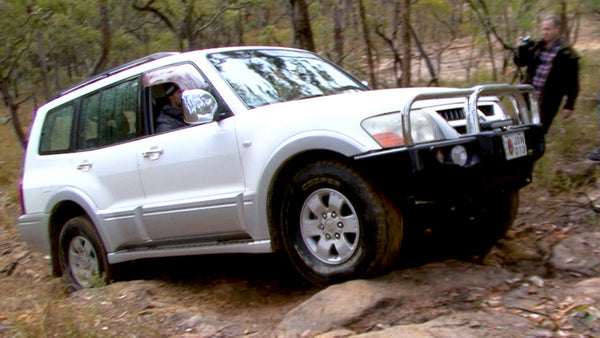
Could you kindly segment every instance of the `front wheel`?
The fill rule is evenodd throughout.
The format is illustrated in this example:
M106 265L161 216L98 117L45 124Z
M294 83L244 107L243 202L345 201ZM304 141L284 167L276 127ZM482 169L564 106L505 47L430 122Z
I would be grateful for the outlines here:
M106 254L100 239L88 218L84 216L80 216L71 219L66 222L60 234L59 241L59 255L60 263L64 278L71 288L78 290L82 288L88 288L105 285L110 279L110 269L106 258Z
M355 170L342 162L334 161L319 161L308 166L293 176L291 183L285 191L280 221L284 247L297 270L309 281L317 285L325 285L355 277L367 277L377 273L388 267L394 260L400 248L402 237L402 219L400 213L388 198L377 192L373 185Z

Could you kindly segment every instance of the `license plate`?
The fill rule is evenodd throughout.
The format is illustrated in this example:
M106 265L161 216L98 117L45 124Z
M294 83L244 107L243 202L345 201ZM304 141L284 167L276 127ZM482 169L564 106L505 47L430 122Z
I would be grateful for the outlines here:
M501 136L503 139L503 144L505 152L506 158L508 160L521 157L526 156L528 151L527 148L525 137L523 132L520 132Z

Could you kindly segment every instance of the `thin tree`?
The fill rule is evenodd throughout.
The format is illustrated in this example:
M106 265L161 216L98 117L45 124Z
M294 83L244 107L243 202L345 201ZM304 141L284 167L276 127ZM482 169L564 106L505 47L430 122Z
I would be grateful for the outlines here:
M140 3L139 0L134 0L132 4L133 8L138 11L148 13L156 17L177 37L180 50L184 50L201 48L205 46L201 38L201 32L213 25L221 15L228 11L237 10L244 8L248 4L242 3L238 5L236 3L221 7L208 15L208 19L203 15L196 13L195 5L197 1L181 1L185 7L182 12L182 16L179 16L167 8L162 7L156 4L156 0L146 0Z
M291 19L293 31L293 45L295 47L311 51L315 51L315 46L313 38L308 8L304 0L290 0L291 12Z
M372 52L373 48L369 32L364 5L362 0L358 0L358 5L359 17L362 30L363 40L364 40L367 57L367 61L369 73L369 78L370 84L373 88L377 88L377 84L373 56Z
M439 77L437 73L434 65L429 56L425 50L416 33L412 26L409 26L409 32L413 38L418 49L422 57L425 61L428 70L430 74L431 78L428 84L429 86L434 85L438 86L440 85L439 81Z
M99 57L90 75L94 75L99 73L106 68L108 61L111 48L112 33L110 21L110 11L108 7L107 0L99 0L98 2L100 15L99 17L100 21L101 43L100 41L101 52Z
M334 50L336 57L334 60L336 63L341 64L343 60L344 56L344 38L343 34L344 30L344 13L343 0L338 0L334 6L333 13L334 24L333 28Z
M400 28L399 32L401 43L401 58L403 61L401 65L402 75L402 80L401 87L411 87L411 47L410 8L411 4L410 0L399 0L399 6Z
M17 20L9 15L2 18L10 21L4 23L4 31L13 33L1 36L0 41L2 53L0 53L0 93L4 106L9 110L10 118L16 136L22 147L25 147L27 140L19 116L19 108L25 102L31 99L31 97L20 99L19 88L19 83L25 80L29 73L26 70L32 65L26 63L30 56L38 54L32 51L33 39L37 39L38 35L33 32L33 27L38 23L47 19L49 14L48 12L41 10L34 10L29 6L25 10L25 17L17 17Z

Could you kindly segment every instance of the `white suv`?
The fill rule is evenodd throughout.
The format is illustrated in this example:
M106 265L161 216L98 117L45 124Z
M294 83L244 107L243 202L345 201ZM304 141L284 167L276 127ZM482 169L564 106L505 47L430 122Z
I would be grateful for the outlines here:
M110 281L113 264L145 258L222 253L263 253L284 250L303 277L319 285L376 274L390 265L400 250L405 232L421 226L475 236L470 239L490 244L503 235L514 219L518 206L518 190L530 182L533 163L543 154L544 142L535 105L521 94L532 90L525 86L489 85L467 89L423 88L372 90L336 66L314 54L296 49L261 47L238 47L153 55L118 67L71 87L37 109L25 157L21 189L23 212L17 223L23 237L34 249L50 254L54 274L63 275L74 288L89 287ZM181 126L164 132L156 132L157 121L170 101L174 87L182 106Z

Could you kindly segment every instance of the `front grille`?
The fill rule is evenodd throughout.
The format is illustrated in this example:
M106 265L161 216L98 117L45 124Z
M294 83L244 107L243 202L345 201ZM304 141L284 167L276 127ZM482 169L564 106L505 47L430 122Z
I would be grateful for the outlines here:
M455 108L439 110L436 112L440 115L447 121L454 121L461 120L465 119L464 107L458 107L460 108ZM477 108L486 116L494 116L494 110L492 105L482 105Z
M485 116L493 116L494 114L494 109L492 105L481 105L483 106L478 106L479 110L483 112Z
M449 109L439 110L437 111L445 120L450 121L460 120L465 119L464 109L462 108L451 108L453 109Z

